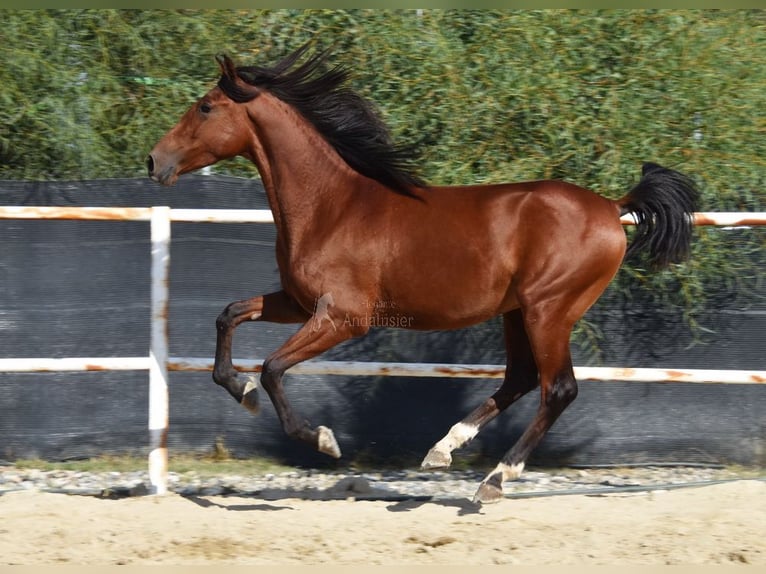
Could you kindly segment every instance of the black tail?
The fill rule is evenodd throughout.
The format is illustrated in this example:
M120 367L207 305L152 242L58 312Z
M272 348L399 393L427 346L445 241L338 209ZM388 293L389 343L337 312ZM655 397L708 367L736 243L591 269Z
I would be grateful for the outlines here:
M625 197L618 201L621 208L621 215L633 213L636 220L636 233L627 251L626 258L635 256L638 252L648 249L648 261L650 266L655 269L685 260L689 256L693 225L693 214L697 209L699 193L689 177L679 172L651 163L644 163L642 170L642 178Z

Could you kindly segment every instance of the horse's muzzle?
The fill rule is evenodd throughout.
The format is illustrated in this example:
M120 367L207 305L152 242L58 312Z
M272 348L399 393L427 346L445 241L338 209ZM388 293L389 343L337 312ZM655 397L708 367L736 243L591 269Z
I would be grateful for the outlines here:
M171 186L177 180L175 166L171 164L163 168L159 167L154 155L150 153L146 160L148 175L153 181L161 183L162 185Z

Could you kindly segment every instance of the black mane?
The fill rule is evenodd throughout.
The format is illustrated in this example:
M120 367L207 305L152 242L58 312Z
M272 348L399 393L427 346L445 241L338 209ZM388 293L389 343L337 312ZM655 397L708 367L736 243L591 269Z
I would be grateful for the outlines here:
M325 51L313 55L300 65L295 65L308 49L308 43L286 57L272 67L244 66L236 68L237 76L246 83L266 90L297 109L321 134L353 169L405 195L413 195L411 187L426 187L411 164L416 151L413 147L394 144L389 131L372 104L345 85L350 73L345 67L337 66L328 70L324 64L329 53ZM240 103L254 99L254 95L240 88L224 73L217 84L227 96Z

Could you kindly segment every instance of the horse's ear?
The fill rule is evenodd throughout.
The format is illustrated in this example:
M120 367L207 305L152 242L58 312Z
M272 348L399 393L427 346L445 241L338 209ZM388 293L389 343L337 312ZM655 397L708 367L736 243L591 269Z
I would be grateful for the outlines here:
M258 95L259 91L257 87L249 85L247 77L240 77L240 73L231 58L224 54L215 56L222 74L217 86L222 89L227 96L236 102L240 103L247 102L253 99Z
M215 57L218 63L221 70L222 75L226 77L231 80L236 80L237 76L236 68L233 61L225 54L220 54Z

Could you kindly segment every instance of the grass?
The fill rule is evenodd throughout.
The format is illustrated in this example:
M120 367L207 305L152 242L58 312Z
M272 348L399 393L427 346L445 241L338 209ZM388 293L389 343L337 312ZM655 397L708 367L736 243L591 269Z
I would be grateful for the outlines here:
M197 455L182 454L169 456L169 471L180 473L194 472L204 476L209 476L221 474L241 474L246 475L294 471L294 467L284 465L276 461L262 458L238 459L233 458L221 460L209 455ZM65 470L80 472L124 472L143 471L147 469L147 457L135 455L105 455L89 459L65 461L48 461L36 459L20 459L13 462L14 467L21 469L35 469L44 471Z
M222 437L219 436L210 452L203 454L170 454L168 462L169 471L183 474L193 472L203 476L211 476L223 474L240 474L247 475L286 472L294 469L275 460L263 457L257 458L238 459L232 456ZM19 459L12 462L15 467L21 469L35 469L44 471L65 470L80 472L130 472L147 470L148 456L133 454L123 454L121 455L104 455L92 458L64 461L48 461L37 459Z
M211 452L204 454L173 454L169 456L168 465L169 471L183 474L192 472L205 476L212 476L222 474L240 474L247 475L286 472L294 469L269 458L256 458L240 459L234 458L221 437L215 443ZM65 470L80 472L130 472L147 470L148 457L131 454L125 455L104 455L88 459L64 461L59 462L36 459L21 459L14 461L14 467L22 469L35 469L44 471Z

